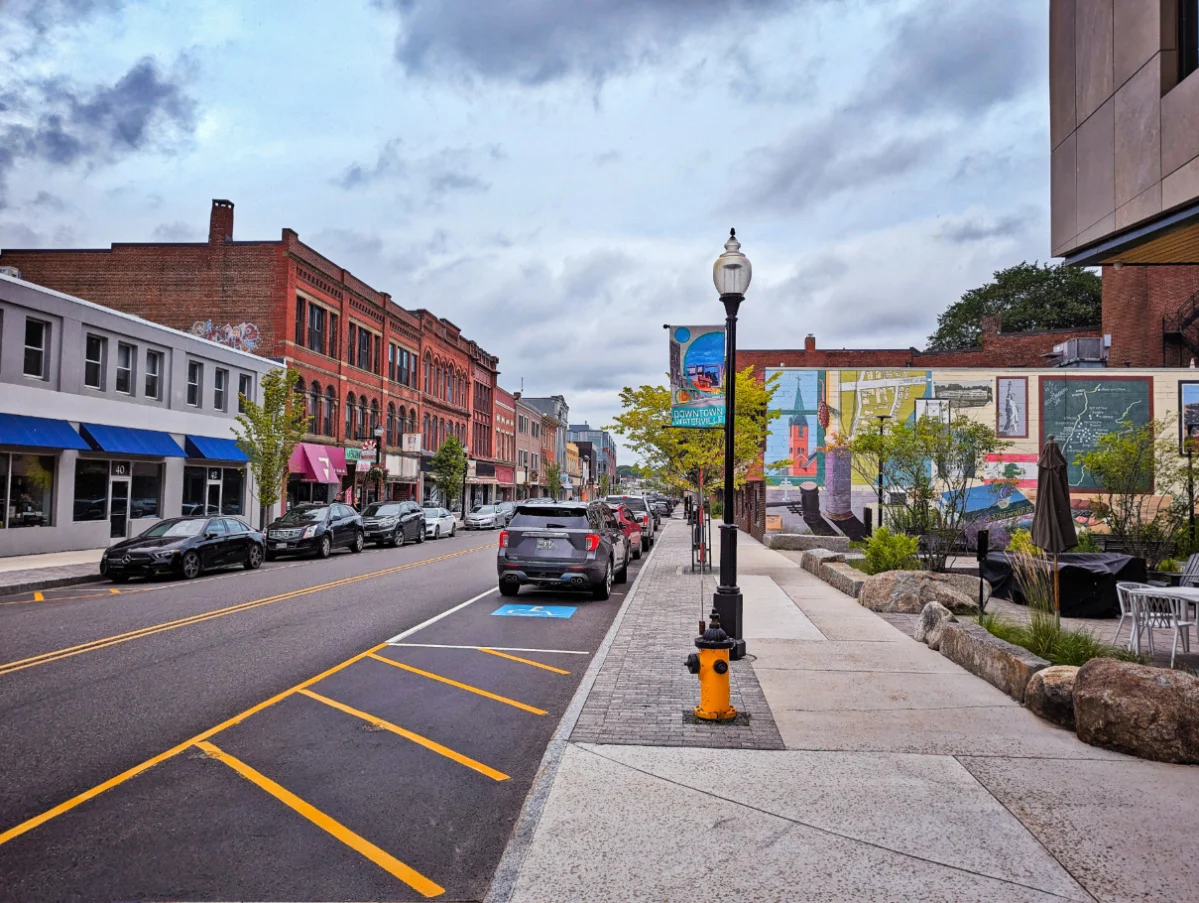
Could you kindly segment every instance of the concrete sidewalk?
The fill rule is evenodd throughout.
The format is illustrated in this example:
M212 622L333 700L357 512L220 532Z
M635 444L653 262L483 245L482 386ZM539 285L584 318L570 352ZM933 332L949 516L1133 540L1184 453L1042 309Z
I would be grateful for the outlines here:
M20 556L0 557L0 596L10 595L100 580L99 563L104 550L96 549Z
M1087 746L1070 733L1042 722L1004 694L925 647L780 555L742 535L738 550L750 656L732 668L735 702L750 714L748 725L690 725L684 715L697 700L699 683L683 667L699 617L700 577L690 574L687 530L676 520L669 524L556 736L488 896L489 901L878 901L1199 901L1199 769L1146 762ZM702 590L706 607L716 580L707 575Z

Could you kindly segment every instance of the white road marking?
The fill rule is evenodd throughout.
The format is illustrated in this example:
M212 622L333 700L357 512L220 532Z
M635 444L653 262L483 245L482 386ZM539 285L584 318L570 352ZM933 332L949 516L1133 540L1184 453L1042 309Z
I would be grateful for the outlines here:
M552 649L516 647L504 647L484 645L455 645L408 643L399 643L388 641L389 645L401 647L422 648L465 649L470 650L487 649L510 652L536 652L560 654L591 655L587 651Z
M483 598L499 591L497 586L473 597L399 634L386 641L389 645L395 644L404 639Z

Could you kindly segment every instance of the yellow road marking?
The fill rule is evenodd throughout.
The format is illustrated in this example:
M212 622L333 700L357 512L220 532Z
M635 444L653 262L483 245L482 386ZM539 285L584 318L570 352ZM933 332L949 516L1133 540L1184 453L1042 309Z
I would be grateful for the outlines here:
M387 645L382 643L354 656L335 666L286 690L199 734L56 806L1 833L0 840L1 845L107 791L197 744L239 723L253 715L361 660Z
M34 601L39 602L44 601L44 597L43 593L39 592L34 592Z
M482 647L478 647L478 651L535 667L563 675L568 675L572 672L541 663L509 654L490 648Z
M116 595L120 594L120 590L115 588L110 588L108 593L112 595Z
M95 640L11 662L0 664L0 676L114 645L184 626L188 626L280 601L287 600L338 587L422 566L447 560L491 548L486 546L456 552L423 560L284 593L174 620Z
M371 652L369 657L427 678L447 684L508 705L542 716L547 715L548 712L506 697L426 671L411 666Z
M344 844L426 897L435 897L445 892L443 888L369 841L362 837L242 761L207 742L197 742L196 746L212 757L220 761Z
M373 725L387 730L489 777L497 781L507 780L510 776L440 744L432 740L362 711L309 690L300 690L301 694L363 720Z

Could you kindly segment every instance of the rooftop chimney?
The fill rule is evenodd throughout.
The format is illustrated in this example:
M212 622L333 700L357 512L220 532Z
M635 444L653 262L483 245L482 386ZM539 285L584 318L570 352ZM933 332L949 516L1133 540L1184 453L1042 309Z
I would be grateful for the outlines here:
M812 352L816 350L816 340L814 334L809 334L805 337L804 344L804 348L805 352Z
M218 244L232 239L234 219L234 205L232 201L224 199L213 199L210 217L209 244Z
M986 315L981 318L981 330L984 335L999 335L1002 331L1002 317L998 315Z

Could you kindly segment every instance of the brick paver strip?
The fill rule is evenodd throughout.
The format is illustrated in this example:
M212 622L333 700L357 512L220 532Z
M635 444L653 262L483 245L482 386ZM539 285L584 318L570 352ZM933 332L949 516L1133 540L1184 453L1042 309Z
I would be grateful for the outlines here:
M699 680L684 667L685 658L693 650L700 616L711 610L711 595L717 582L715 573L704 575L701 606L700 575L690 573L690 538L685 524L676 520L667 522L640 578L640 583L569 739L573 742L726 748L784 749L783 743L749 661L733 662L730 670L732 704L749 717L732 724L698 724L688 717L699 698Z

